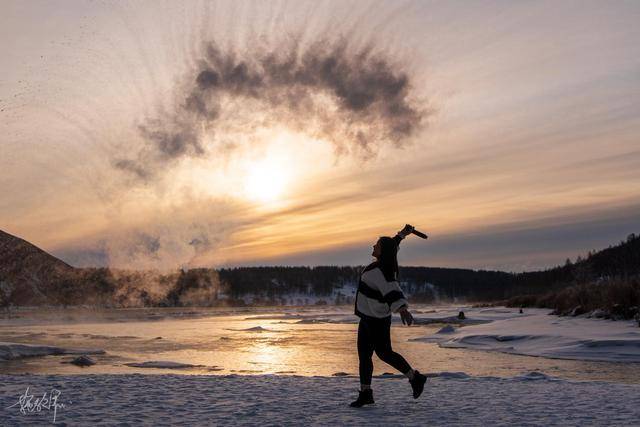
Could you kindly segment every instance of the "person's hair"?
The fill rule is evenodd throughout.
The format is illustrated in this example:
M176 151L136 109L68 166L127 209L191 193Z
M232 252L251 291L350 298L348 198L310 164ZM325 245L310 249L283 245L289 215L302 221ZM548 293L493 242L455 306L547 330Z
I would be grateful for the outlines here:
M381 248L380 255L378 259L378 265L384 276L387 281L397 280L399 269L397 259L397 255L398 247L395 240L387 236L383 236L379 239Z

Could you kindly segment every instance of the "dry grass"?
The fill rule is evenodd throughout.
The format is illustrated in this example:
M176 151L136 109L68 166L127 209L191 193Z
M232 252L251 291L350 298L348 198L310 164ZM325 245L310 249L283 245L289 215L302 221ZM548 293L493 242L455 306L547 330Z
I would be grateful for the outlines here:
M506 301L506 305L514 307L533 307L552 308L559 314L568 314L578 306L580 312L588 312L599 309L603 310L608 313L611 317L625 319L632 318L637 315L640 305L640 278L635 277L631 278L617 278L570 286L560 290L538 295L526 295L514 297Z

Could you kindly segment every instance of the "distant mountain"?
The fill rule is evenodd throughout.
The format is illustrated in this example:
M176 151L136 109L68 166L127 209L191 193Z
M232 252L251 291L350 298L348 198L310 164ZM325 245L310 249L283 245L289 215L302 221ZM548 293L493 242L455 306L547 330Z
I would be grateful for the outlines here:
M74 274L74 268L32 244L22 239L0 230L0 303L8 301L15 305L38 305L52 302L51 298L57 294L60 284Z

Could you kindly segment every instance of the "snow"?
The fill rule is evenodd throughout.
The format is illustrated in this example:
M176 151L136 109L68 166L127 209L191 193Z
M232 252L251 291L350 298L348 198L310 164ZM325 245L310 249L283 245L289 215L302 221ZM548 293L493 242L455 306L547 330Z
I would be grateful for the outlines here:
M359 409L349 408L347 404L357 396L358 379L351 377L238 376L144 375L78 375L70 376L8 375L0 376L0 417L4 425L47 424L52 421L53 410L22 414L16 404L27 388L35 396L59 392L56 421L70 425L289 425L362 425L385 426L393 425L438 426L463 425L475 426L488 425L550 425L573 426L604 425L637 425L640 415L640 386L601 382L575 382L550 378L541 373L529 373L513 378L475 377L460 373L443 372L429 378L425 391L419 399L413 400L406 378L375 378L373 384L375 405Z
M451 334L455 332L455 328L454 327L450 325L446 325L436 332L436 334Z
M518 313L518 309L498 308L480 308L453 306L441 306L434 310L425 311L415 310L415 320L417 324L422 324L426 325L443 323L461 326L484 324L493 322L493 321L512 317ZM458 316L459 312L463 312L465 316L462 320Z
M445 348L464 348L561 359L620 362L640 362L640 329L634 321L615 321L583 317L567 317L549 316L547 310L529 309L519 315L518 310L500 309L487 310L469 309L465 312L470 317L485 320L494 319L487 323L461 327L451 331L446 327L431 336L414 339L414 341L435 342Z
M27 357L45 356L50 355L89 354L105 354L104 350L98 349L73 349L53 346L39 345L5 342L0 342L0 361L7 360L19 359Z

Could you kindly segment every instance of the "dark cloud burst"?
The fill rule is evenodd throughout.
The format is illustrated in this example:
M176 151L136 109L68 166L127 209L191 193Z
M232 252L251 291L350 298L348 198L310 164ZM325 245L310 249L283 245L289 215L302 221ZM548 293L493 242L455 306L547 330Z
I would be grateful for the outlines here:
M225 133L225 129L243 129L248 135L257 128L275 124L283 125L293 130L330 141L335 147L336 154L355 153L366 158L374 155L381 144L404 145L424 123L425 112L411 95L412 87L408 73L388 56L369 47L353 50L345 41L335 42L322 40L302 48L298 42L269 49L257 47L240 52L234 49L221 50L214 42L208 45L199 64L180 87L174 111L165 116L148 119L138 128L145 144L135 159L118 158L113 163L116 168L125 170L143 181L152 177L158 168L180 158L202 155L216 150L216 137Z

